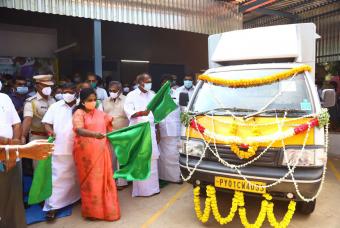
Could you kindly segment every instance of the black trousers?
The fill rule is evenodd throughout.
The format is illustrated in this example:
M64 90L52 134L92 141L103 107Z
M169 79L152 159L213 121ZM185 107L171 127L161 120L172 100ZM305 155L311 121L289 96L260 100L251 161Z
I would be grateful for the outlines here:
M23 203L22 192L22 187L21 166L18 162L16 166L8 172L0 172L0 228L23 228L27 227L25 217L25 212Z

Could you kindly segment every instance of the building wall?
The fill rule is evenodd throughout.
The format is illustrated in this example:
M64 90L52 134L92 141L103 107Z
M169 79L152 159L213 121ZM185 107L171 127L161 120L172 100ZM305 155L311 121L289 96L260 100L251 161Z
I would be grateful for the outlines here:
M141 26L103 21L102 26L102 44L104 60L137 59L148 60L152 63L163 64L176 64L185 65L186 71L191 72L196 72L207 67L208 64L207 41L208 36L201 34ZM74 66L74 61L78 61L85 60L89 62L93 61L93 21L89 19L37 13L0 8L0 23L4 23L14 25L21 25L57 29L58 45L59 48L77 41L77 46L58 54L61 75L69 75L79 70Z
M33 27L13 25L6 24L0 23L0 56L21 56L48 57L52 57L54 51L57 47L57 33L56 29L50 29Z

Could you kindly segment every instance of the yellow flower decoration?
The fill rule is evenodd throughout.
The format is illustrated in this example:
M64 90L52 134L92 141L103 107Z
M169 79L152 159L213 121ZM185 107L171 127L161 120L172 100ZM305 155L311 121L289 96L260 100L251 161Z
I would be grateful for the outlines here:
M287 70L274 74L258 78L248 79L238 79L236 80L220 78L214 77L210 75L199 75L198 79L216 84L235 88L246 87L252 87L266 84L270 84L276 81L277 81L289 78L298 73L304 72L306 71L310 71L313 69L308 65L304 65L297 67Z
M258 150L259 144L257 143L255 143L249 146L249 148L245 151L241 150L237 144L233 143L230 147L231 151L237 155L240 159L248 159L252 157L256 154L257 148ZM231 127L231 135L237 136L237 126L235 118ZM260 135L258 129L257 131L256 125L253 125L253 135L256 136Z
M247 218L243 192L235 191L234 196L232 200L232 205L230 209L229 213L226 217L222 217L219 211L216 196L216 189L212 186L208 185L206 189L207 197L205 203L205 208L202 214L200 203L200 187L198 186L194 188L194 207L197 217L202 223L206 223L209 219L211 210L213 214L216 221L223 225L224 225L232 221L235 215L236 211L238 211L240 218L242 224L247 228L260 228L267 217L270 225L276 228L285 228L289 225L292 218L294 214L296 206L296 202L292 199L289 204L288 209L282 221L280 222L277 221L273 212L274 203L272 201L271 203L272 197L269 193L262 194L264 198L261 203L261 208L258 216L253 224L249 223Z

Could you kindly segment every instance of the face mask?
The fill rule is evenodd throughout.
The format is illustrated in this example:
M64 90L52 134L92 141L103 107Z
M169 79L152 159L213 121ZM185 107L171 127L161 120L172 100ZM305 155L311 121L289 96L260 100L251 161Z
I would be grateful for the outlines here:
M174 80L171 82L171 86L176 86L177 84L176 80Z
M63 94L59 93L57 94L55 94L55 99L58 101L63 99Z
M93 102L85 102L85 104L84 105L87 110L94 110L96 106L96 101L91 101Z
M96 82L91 82L91 86L93 89L96 88L97 84Z
M152 87L152 83L146 83L144 84L144 88L146 91L150 91Z
M128 88L130 87L124 87L123 90L125 93L128 93L130 89Z
M112 92L108 93L110 94L110 97L114 99L117 98L119 93L118 92L116 93Z
M17 93L22 95L28 93L28 87L24 86L20 87L17 87L16 90Z
M193 82L189 80L185 80L184 83L184 87L188 89L189 89L193 86Z
M75 100L75 94L66 93L65 92L62 96L64 100L66 103L70 103Z
M49 96L50 95L52 91L51 87L45 87L42 89L42 93L47 96Z
M75 79L74 77L74 82L78 83L81 82L81 78L76 77Z

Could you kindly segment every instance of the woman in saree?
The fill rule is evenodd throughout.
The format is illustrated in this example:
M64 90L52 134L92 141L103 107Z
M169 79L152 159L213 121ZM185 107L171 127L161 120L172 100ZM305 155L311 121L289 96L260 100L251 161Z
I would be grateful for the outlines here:
M93 89L89 88L81 90L80 95L80 100L79 105L75 108L73 116L73 127L75 132L74 149L74 157L80 185L82 205L81 209L83 217L92 220L97 219L101 220L114 221L120 219L120 210L117 193L116 185L113 176L112 162L111 153L108 140L105 135L108 132L112 131L112 117L101 111L95 108L97 98L96 93Z

